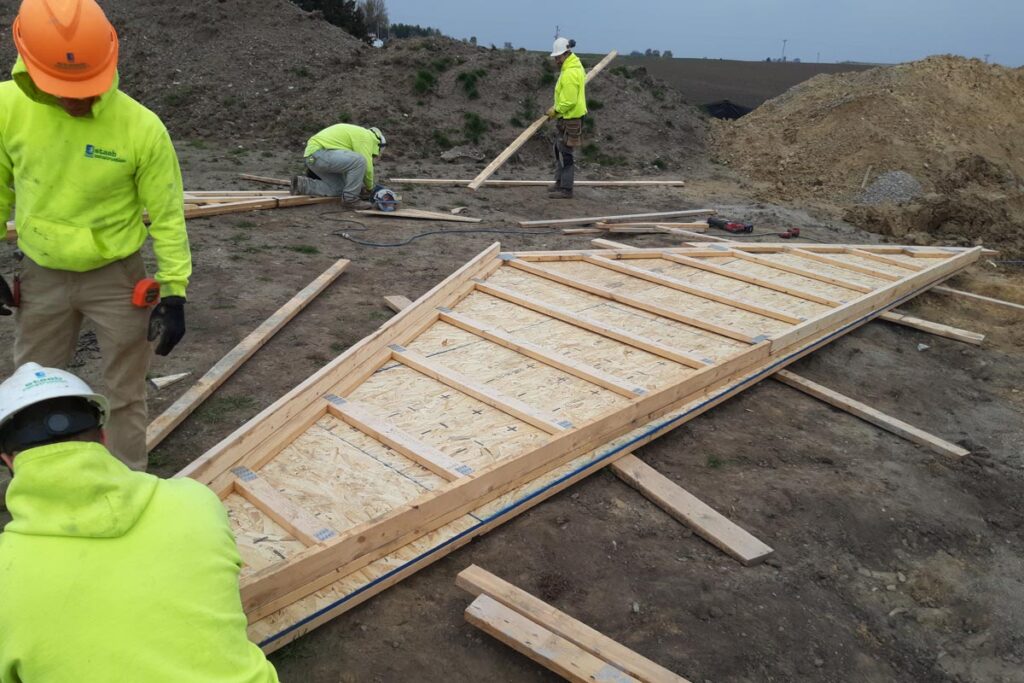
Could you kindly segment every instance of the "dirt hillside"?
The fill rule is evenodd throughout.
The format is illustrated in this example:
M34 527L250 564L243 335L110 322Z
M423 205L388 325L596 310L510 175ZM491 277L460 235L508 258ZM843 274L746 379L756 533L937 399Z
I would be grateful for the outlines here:
M548 58L524 51L494 50L442 38L395 41L383 49L370 48L314 13L306 13L288 0L197 0L183 4L151 0L100 0L120 34L122 88L159 114L177 139L260 140L300 148L311 134L338 121L380 126L390 138L389 158L400 160L433 159L457 146L456 159L480 161L497 153L549 106L555 79ZM583 151L592 165L622 176L626 169L677 170L703 153L707 118L682 101L682 96L638 70L612 64L588 90L592 113ZM549 167L548 145L539 135L517 160ZM18 5L7 0L0 7L5 37ZM0 42L0 61L11 64L16 55L9 37Z
M1017 253L1024 249L1024 197L1020 196L1024 174L1024 121L1019 114L1024 103L1024 71L957 57L936 56L921 61L857 73L818 76L769 101L736 123L716 122L713 147L719 159L759 181L773 198L815 198L850 205L847 218L866 227L902 238L969 244L981 240ZM862 182L880 179L885 184L891 172L904 172L920 183L920 189L907 195L875 193L869 203L862 194Z

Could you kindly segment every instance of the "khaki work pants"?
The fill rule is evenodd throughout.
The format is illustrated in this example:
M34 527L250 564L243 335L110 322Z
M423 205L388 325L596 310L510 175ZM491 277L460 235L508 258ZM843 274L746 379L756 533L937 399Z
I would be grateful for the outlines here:
M136 282L145 277L145 268L141 254L136 254L93 271L80 273L42 268L26 257L22 261L20 306L16 310L15 366L34 361L46 367L66 368L73 359L83 318L89 319L94 325L103 360L103 377L111 411L106 427L107 446L116 457L134 470L144 471L148 463L146 444L147 411L146 402L146 377L152 353L147 337L150 309L136 307L130 301Z

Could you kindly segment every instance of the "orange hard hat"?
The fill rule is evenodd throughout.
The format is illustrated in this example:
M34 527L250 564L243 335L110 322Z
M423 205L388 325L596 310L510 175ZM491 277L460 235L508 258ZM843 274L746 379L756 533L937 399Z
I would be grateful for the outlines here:
M33 82L42 91L58 97L73 98L86 98L101 95L111 87L117 68L119 42L115 30L95 0L24 0L12 27L14 42Z

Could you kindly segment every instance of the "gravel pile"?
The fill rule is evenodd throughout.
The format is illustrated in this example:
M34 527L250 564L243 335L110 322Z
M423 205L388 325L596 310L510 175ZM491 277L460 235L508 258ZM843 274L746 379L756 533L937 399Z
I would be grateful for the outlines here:
M890 203L895 204L900 204L908 202L920 196L923 192L923 188L920 182L912 175L904 171L891 171L878 176L866 189L858 199L858 203L873 205Z

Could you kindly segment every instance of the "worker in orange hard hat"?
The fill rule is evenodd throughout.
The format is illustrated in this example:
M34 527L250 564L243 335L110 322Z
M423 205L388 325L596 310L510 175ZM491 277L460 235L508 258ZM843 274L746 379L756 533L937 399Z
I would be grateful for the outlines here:
M32 362L51 367L66 367L72 359L83 318L91 320L101 347L104 381L111 408L107 431L111 452L135 470L147 468L146 430L147 420L145 380L156 338L156 353L166 356L185 334L184 303L192 263L185 226L181 172L169 134L157 116L117 88L118 36L96 0L24 0L11 29L19 55L9 81L0 83L0 167L0 215L8 217L14 204L20 258L12 287L0 286L0 316L15 312L14 365ZM149 279L139 250L151 235L158 269Z

